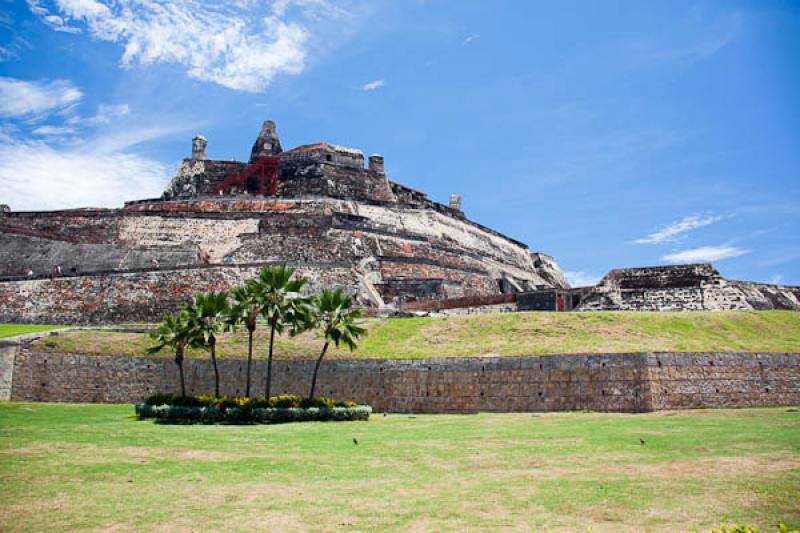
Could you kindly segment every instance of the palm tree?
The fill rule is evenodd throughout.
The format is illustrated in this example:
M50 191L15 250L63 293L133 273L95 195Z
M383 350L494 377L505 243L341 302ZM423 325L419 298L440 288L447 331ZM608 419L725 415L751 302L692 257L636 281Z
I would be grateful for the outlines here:
M187 315L190 333L190 346L209 349L215 375L215 396L220 397L220 382L215 350L218 336L230 328L228 295L225 291L215 292L211 291L204 294L197 294L193 303L185 306L185 311Z
M245 396L250 397L251 377L251 370L253 351L253 337L257 326L257 322L260 312L260 308L255 284L251 280L242 287L237 287L231 290L233 301L230 311L233 324L240 323L244 324L248 332L248 352L246 378L246 387Z
M337 347L343 343L352 351L357 347L357 341L361 336L366 334L366 329L357 324L356 320L361 316L361 309L352 307L353 301L351 296L343 292L342 288L338 288L334 291L324 289L318 297L313 300L311 323L306 326L321 327L325 342L314 369L309 396L313 401L319 368L331 342Z
M300 297L300 292L307 281L299 276L292 280L295 269L282 265L262 269L258 277L251 281L252 288L260 309L260 313L266 320L270 328L270 339L269 343L265 390L265 398L269 399L271 391L272 365L275 332L280 334L286 326L296 329L308 305L308 299Z
M163 320L156 331L151 333L151 337L157 344L146 351L150 354L154 354L166 347L171 347L174 351L174 360L178 367L180 380L181 392L182 397L186 397L184 371L183 372L184 352L185 348L190 342L190 331L188 325L188 315L184 312L172 314L168 313L164 315Z

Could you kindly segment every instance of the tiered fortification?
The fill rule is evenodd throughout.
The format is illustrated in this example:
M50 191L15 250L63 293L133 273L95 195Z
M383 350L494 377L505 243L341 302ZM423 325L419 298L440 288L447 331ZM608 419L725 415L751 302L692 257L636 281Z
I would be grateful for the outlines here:
M283 151L274 122L266 121L255 141L249 163L206 159L207 140L199 135L192 140L192 158L185 159L160 199L129 202L122 209L81 209L47 212L0 212L0 321L79 323L158 319L163 311L173 309L198 290L226 289L254 275L264 265L286 262L310 280L309 289L343 285L364 305L377 309L391 309L402 301L486 297L568 285L551 257L530 253L526 245L467 219L455 194L448 206L430 200L425 194L389 180L385 174L383 157L374 153L366 163L361 151L325 143L310 144Z
M800 310L800 287L758 283L724 279L711 264L691 264L657 267L617 269L611 271L587 294L582 295L578 310L684 311L689 310L760 310L777 309Z

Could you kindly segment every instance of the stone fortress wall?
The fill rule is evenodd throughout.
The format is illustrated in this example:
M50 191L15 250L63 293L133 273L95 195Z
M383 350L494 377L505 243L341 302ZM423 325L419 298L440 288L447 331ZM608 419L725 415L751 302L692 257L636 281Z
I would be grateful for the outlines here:
M465 217L459 195L452 195L450 206L434 202L423 193L387 179L382 155L372 154L366 163L361 151L321 142L283 151L274 122L266 120L253 146L250 163L206 159L207 140L201 136L193 138L191 158L184 160L161 198L129 202L121 209L76 209L47 212L16 212L0 208L0 322L97 323L107 321L156 320L200 290L227 289L254 275L260 266L288 263L310 279L309 289L342 286L373 311L448 309L460 305L485 306L513 300L520 309L553 310L653 310L800 309L800 288L724 280L710 264L613 270L595 287L571 289L554 259ZM279 162L276 195L256 194L259 178L254 174L232 185L228 181L267 159ZM58 265L62 275L51 275Z
M711 310L758 310L777 309L800 310L800 287L727 280L710 264L692 264L655 267L620 269L611 270L588 294L582 295L577 309L582 311L605 310L661 311Z
M322 363L317 389L322 396L349 399L370 405L378 412L410 412L454 413L574 410L585 409L618 412L642 412L666 409L800 405L800 354L752 353L644 353L636 354L426 359L412 360L333 360ZM135 403L156 392L179 391L177 366L169 359L40 353L16 347L13 353L0 352L0 372L13 368L10 387L5 388L10 399L24 401L49 401ZM274 365L273 387L276 394L307 394L314 360L276 361ZM213 393L213 370L208 360L186 361L187 393L206 394ZM220 362L222 394L243 394L246 360L225 360ZM265 364L260 359L254 363L253 383L257 392L263 387Z
M169 202L141 203L118 210L70 211L47 213L14 213L4 218L0 240L0 274L8 276L0 284L0 321L78 323L97 323L103 321L158 320L164 310L173 309L197 290L228 288L254 276L259 266L286 262L309 278L312 291L325 286L343 286L369 307L380 308L399 299L482 297L502 294L506 285L523 289L549 285L547 268L535 269L531 255L523 245L470 223L436 211L326 199L257 200L250 198L228 198L220 200L177 200ZM40 276L29 280L19 272L20 265L30 266ZM53 265L61 265L63 276L48 277ZM64 228L73 242L59 241L59 228ZM150 266L153 258L160 264L156 270Z
M94 323L101 321L158 320L164 310L175 309L196 290L228 288L255 274L258 266L287 263L311 279L310 289L340 285L355 295L359 303L374 309L396 309L402 301L490 297L566 283L554 261L531 255L526 245L465 218L459 200L451 207L430 200L425 194L388 180L381 155L370 155L367 168L361 151L321 142L283 152L274 122L266 121L253 147L251 163L205 159L207 140L200 135L193 139L191 159L185 159L160 199L129 202L122 209L77 209L47 212L1 212L0 223L0 321ZM258 173L245 177L264 160L280 160L276 196L260 195ZM58 265L61 275L50 275Z

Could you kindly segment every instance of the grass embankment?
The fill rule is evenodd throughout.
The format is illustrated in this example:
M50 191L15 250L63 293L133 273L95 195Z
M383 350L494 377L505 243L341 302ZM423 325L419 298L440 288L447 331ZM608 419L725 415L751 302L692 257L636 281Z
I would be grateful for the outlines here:
M132 406L1 403L0 412L0 522L4 531L104 530L113 531L256 531L467 531L524 530L547 531L705 531L722 523L749 523L769 532L779 520L797 528L800 518L800 413L787 408L698 411L635 415L587 413L376 416L368 422L314 423L256 426L163 425L132 419Z
M11 337L31 333L54 330L55 329L63 328L66 326L44 325L14 324L0 324L0 338Z
M440 357L574 353L608 353L654 351L755 351L800 352L800 313L787 311L646 313L640 312L556 313L506 313L476 314L464 316L365 320L369 333L354 353L340 348L329 350L329 358ZM34 349L46 351L128 355L143 355L151 342L147 335L89 331L74 331L39 340ZM317 333L308 333L295 338L285 335L276 342L276 358L307 358L316 356L322 345ZM233 335L227 335L220 339L217 350L220 358L245 358L247 349L246 331L242 330ZM263 357L268 343L268 329L262 326L256 332L256 357ZM207 358L205 351L193 350L188 353L189 357ZM170 357L166 350L162 355Z

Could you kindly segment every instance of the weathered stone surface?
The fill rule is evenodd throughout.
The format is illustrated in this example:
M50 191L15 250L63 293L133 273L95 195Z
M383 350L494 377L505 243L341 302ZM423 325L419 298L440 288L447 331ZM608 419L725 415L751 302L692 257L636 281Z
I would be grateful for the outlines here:
M601 310L675 311L694 310L750 310L783 309L800 310L800 287L765 284L724 279L711 264L693 264L656 267L617 269L610 271L587 295L583 296L578 309L582 311Z
M192 140L192 157L184 160L160 199L129 202L121 209L78 209L39 213L4 213L0 227L0 321L81 323L105 321L155 320L200 289L226 288L252 276L260 266L287 262L311 278L312 288L341 286L354 294L361 305L393 311L401 302L460 298L473 301L565 282L552 258L531 255L525 245L467 219L461 210L432 201L423 193L390 181L385 174L382 155L372 155L366 168L362 151L326 143L317 143L283 151L274 122L266 120L254 144L250 163L264 155L281 160L277 196L259 196L259 177L241 174L249 163L206 159L207 140L199 134ZM236 173L245 181L225 180Z
M11 398L13 373L16 353L18 347L14 344L6 344L0 343L0 400L10 400Z
M348 399L373 406L376 411L399 412L469 413L480 411L542 411L588 409L602 411L639 412L664 409L800 405L800 354L752 353L641 353L635 354L432 359L412 360L326 360L321 368L317 391L323 396ZM134 403L155 392L179 391L177 366L169 359L38 353L22 348L13 361L12 400ZM279 361L274 362L273 393L307 394L314 360ZM192 394L210 394L213 390L213 370L208 360L186 361L187 390ZM237 395L243 394L246 360L221 360L222 394ZM253 381L256 392L263 388L265 365L261 360L255 362Z
M326 279L353 292L363 305L381 308L401 300L448 298L490 297L512 290L549 284L538 273L525 246L462 219L434 210L330 199L296 199L262 200L249 197L140 203L118 210L98 210L90 216L84 212L69 211L40 214L12 214L6 226L14 228L0 233L0 268L6 276L17 276L17 280L0 282L0 321L59 322L72 315L69 323L84 323L105 320L154 320L197 288L222 287L217 271L204 269L208 264L224 270L230 282L253 276L257 266L285 262L310 275L313 287L324 287L314 280ZM67 278L39 279L50 275L56 264ZM29 265L37 276L29 280L22 275ZM88 310L81 319L80 308Z

